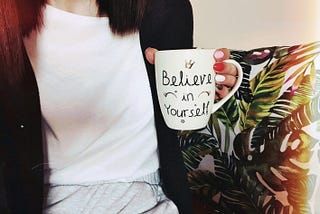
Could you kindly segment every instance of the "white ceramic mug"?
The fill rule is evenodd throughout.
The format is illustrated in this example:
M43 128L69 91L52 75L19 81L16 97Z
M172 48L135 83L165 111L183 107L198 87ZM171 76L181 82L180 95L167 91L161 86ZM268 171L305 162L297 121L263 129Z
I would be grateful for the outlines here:
M211 114L221 107L228 99L230 99L240 86L242 81L243 72L240 64L233 60L225 60L225 62L232 63L237 67L238 73L237 82L228 95L216 103L214 102L215 94L215 73L213 69L214 62L214 49L182 49L178 50L171 50L157 51L155 58L156 81L158 98L162 114L168 127L177 130L193 130L202 128L206 126L209 120Z

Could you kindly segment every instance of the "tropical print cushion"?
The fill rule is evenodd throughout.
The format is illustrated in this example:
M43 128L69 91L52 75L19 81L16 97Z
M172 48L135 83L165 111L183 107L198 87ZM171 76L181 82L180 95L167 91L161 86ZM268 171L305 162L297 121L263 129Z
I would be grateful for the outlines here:
M219 111L212 115L208 125L203 129L195 131L180 131L179 137L187 170L190 187L196 199L205 202L208 212L231 213L317 213L320 209L320 69L320 41L315 43L287 47L281 46L261 48L248 51L232 50L232 57L241 64L244 70L244 80L236 95L225 104Z

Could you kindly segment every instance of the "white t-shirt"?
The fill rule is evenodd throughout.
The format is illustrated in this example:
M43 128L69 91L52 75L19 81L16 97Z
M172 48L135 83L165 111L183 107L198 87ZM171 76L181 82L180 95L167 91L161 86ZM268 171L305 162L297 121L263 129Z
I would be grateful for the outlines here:
M113 35L108 26L108 17L90 17L73 14L47 5L44 12L44 25L39 32L35 31L24 41L34 70L39 90L42 115L43 119L44 147L48 166L50 170L47 174L49 183L64 184L72 184L110 180L128 180L148 174L157 170L159 166L157 151L157 145L152 98L146 70L142 55L138 33L123 37Z

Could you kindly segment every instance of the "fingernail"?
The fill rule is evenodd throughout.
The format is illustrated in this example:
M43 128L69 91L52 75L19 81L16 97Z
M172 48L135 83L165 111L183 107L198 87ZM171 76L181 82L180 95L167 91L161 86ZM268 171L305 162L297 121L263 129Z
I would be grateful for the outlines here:
M220 50L216 50L218 51L215 51L214 56L216 59L222 59L224 56L224 52Z
M149 63L153 64L154 63L154 59L153 52L151 49L152 48L147 48L145 51L145 55L147 60L148 60Z
M220 84L216 84L216 88L220 90L224 89L223 88L223 85Z
M224 70L225 66L226 65L222 62L216 62L213 67L214 70L216 71L220 71Z
M225 76L221 75L216 75L215 77L215 81L218 82L222 82L226 79Z
M150 59L152 58L152 54L151 51L146 51L145 53L147 58Z

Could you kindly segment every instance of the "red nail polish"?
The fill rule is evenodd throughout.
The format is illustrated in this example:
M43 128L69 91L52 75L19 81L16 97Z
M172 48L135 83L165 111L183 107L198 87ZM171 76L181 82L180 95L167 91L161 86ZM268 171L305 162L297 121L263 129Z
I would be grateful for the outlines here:
M225 66L226 65L222 62L217 62L213 65L213 69L216 71L220 71L224 70Z

